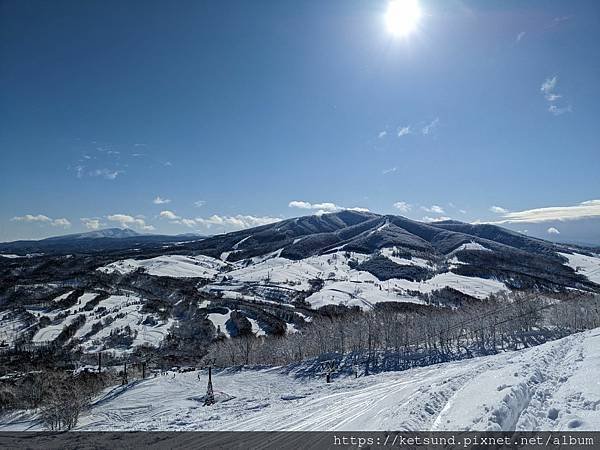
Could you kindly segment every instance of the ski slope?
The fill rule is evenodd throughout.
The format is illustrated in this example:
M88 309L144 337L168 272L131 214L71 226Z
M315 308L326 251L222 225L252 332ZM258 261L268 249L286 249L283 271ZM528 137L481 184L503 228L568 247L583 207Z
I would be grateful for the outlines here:
M78 340L85 351L92 351L102 348L102 342L111 336L111 332L121 330L128 327L135 336L130 347L124 350L111 348L112 352L119 353L130 351L136 346L146 344L157 346L164 340L175 321L174 319L160 320L154 325L147 325L143 322L149 315L141 312L143 308L143 301L135 295L112 295L100 302L98 306L88 311L84 309L88 302L96 298L99 294L86 292L80 296L76 306L63 310L57 310L41 313L56 322L40 329L33 337L32 341L36 343L45 343L54 341L66 326L70 325L78 316L85 316L86 320L82 326L75 332L73 339ZM93 326L99 323L104 325L97 331L93 332ZM62 319L56 320L59 315L65 315Z
M196 256L174 255L167 255L143 260L129 259L117 261L100 268L98 270L105 273L114 273L127 274L142 268L147 273L151 275L168 277L183 278L197 277L211 279L218 274L220 269L227 265L223 262L207 256L200 255Z
M584 275L591 281L597 284L600 284L600 257L596 256L589 256L577 253L570 254L566 253L558 253L562 256L568 259L567 265L575 270L575 271Z
M242 293L249 285L256 291L257 287L276 288L287 294L297 291L308 291L315 279L324 280L324 288L308 297L307 301L314 309L329 305L357 306L363 309L371 309L377 302L394 302L424 303L416 294L429 293L449 287L479 299L484 299L495 293L508 291L507 286L499 280L457 275L450 271L438 273L433 277L421 282L399 279L381 281L371 273L351 268L371 257L357 252L340 251L308 257L301 260L291 260L280 256L280 250L269 254L232 263L224 262L230 253L221 256L221 260L201 255L194 256L174 255L162 256L144 260L128 259L114 262L98 269L100 272L127 274L140 269L151 275L179 278L198 277L212 280L200 290L207 292L221 292L225 297L246 298ZM415 257L409 259L393 255L399 251L396 246L380 249L381 255L402 266L413 266L435 271L439 268L431 261ZM457 248L453 254L461 250L491 251L477 243L467 243ZM461 262L454 256L447 261L454 267Z
M109 430L493 430L600 430L600 328L525 350L397 372L391 372L357 378L337 378L329 385L321 378L301 378L280 368L255 370L225 371L212 375L218 404L208 407L202 406L207 380L206 372L173 373L109 389L97 399L80 420L78 429L100 431ZM5 421L0 430L40 428L33 415L28 421L21 416L18 422Z

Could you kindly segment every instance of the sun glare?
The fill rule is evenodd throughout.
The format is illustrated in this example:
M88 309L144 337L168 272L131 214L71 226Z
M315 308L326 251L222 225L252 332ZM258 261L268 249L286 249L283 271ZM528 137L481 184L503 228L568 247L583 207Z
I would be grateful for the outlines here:
M422 12L418 2L418 0L393 0L389 2L387 11L385 16L385 20L388 31L394 35L400 37L406 36L415 30L422 16Z

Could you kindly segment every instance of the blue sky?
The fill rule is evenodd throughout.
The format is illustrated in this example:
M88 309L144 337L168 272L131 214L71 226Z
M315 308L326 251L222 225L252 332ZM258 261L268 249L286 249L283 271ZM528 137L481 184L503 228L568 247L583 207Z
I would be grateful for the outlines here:
M166 233L216 233L309 213L355 207L427 220L449 217L457 220L501 222L521 231L531 227L547 238L558 238L562 230L600 218L600 154L597 125L600 112L600 6L597 1L419 1L423 15L415 31L404 37L393 36L384 24L388 1L181 1L177 2L125 1L11 1L0 3L0 171L0 241L41 237L113 226L127 226L139 231Z

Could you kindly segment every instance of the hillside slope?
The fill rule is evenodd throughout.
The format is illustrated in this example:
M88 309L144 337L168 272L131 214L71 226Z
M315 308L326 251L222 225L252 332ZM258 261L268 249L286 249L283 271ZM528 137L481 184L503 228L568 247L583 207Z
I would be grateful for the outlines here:
M145 382L105 403L101 399L88 417L83 418L81 427L85 429L127 429L129 423L138 428L157 426L161 429L281 430L429 430L555 430L559 429L592 430L600 428L600 417L597 410L600 403L600 382L590 376L600 370L600 330L596 329L526 350L397 373L390 373L359 379L342 379L329 386L321 380L302 381L280 373L276 369L216 375L214 382L215 388L233 399L210 408L193 408L204 387L205 377L198 381L194 374L178 374L170 381L168 376ZM159 426L153 418L162 407Z
M207 379L205 372L173 373L137 382L125 388L119 387L109 389L96 400L89 411L81 417L78 429L99 431L116 430L436 430L594 430L600 429L600 383L595 376L600 369L600 328L524 350L398 372L387 373L357 378L338 378L328 385L321 377L301 378L288 368L225 371L212 376L218 403L210 407L201 406ZM5 418L0 430L39 429L34 417Z

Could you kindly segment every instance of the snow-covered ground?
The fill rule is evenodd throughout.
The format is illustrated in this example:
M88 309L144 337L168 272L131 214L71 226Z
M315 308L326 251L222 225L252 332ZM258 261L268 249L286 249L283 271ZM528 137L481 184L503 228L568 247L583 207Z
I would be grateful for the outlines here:
M349 261L362 262L370 256L357 253L339 251L334 253L310 257L299 261L294 261L276 256L227 273L227 281L222 280L206 286L205 290L236 290L247 284L279 285L291 290L305 290L309 288L311 279L320 278L325 280L324 289L309 296L306 300L314 309L331 304L340 304L370 309L375 303L392 301L399 302L423 303L413 295L414 292L429 293L446 287L450 287L479 299L487 298L491 294L508 290L505 284L497 280L463 276L448 272L439 273L430 279L422 282L415 282L408 280L393 279L383 282L368 272L352 269ZM418 258L407 259L393 256L396 248L381 249L381 254L400 265L410 265L434 270L436 265L426 260ZM488 250L477 244L464 244L462 250Z
M201 255L195 256L173 255L168 255L142 260L128 259L114 262L97 270L107 273L116 273L126 274L134 271L140 268L144 269L147 274L158 276L165 276L181 278L197 277L212 279L226 264L216 259L206 256Z
M164 321L159 321L154 325L143 324L148 315L142 313L143 303L139 297L131 295L113 295L100 301L99 305L88 312L83 309L88 302L96 298L98 294L85 292L78 300L78 304L66 310L57 310L40 313L54 320L60 314L66 314L64 318L56 323L42 328L34 335L33 342L39 343L54 341L65 327L82 314L87 320L76 332L72 339L80 339L82 348L90 352L101 347L101 341L109 337L112 331L123 329L128 326L134 334L138 332L130 348L147 343L156 347L162 342L175 321L171 319ZM92 327L100 321L103 325L100 330L86 337L87 334L92 332Z
M458 253L456 252L468 250L485 251L491 251L490 249L476 242L470 242L461 245L451 252L451 254Z
M339 378L327 385L322 378L299 378L278 368L221 372L212 376L218 403L209 407L202 406L202 397L206 388L207 376L203 371L161 376L134 383L126 388L119 387L108 389L81 418L78 428L87 430L429 430L600 430L600 328L525 350L398 372L392 372L357 378ZM0 430L35 429L41 426L31 417L26 420L20 419L0 425Z
M306 300L314 308L318 308L328 304L343 304L349 306L359 306L365 309L372 307L374 303L391 301L400 302L423 303L423 301L411 295L412 292L428 293L448 287L480 299L484 299L497 292L508 291L504 283L491 279L463 276L450 272L439 273L430 279L421 282L408 280L392 279L382 282L372 275L365 272L359 272L364 275L361 278L362 283L344 281L340 282L327 282L322 290L310 296Z
M568 261L567 265L573 268L577 272L585 276L591 281L600 285L600 256L589 256L577 253L570 254L566 253L560 253L560 255L566 257Z
M214 326L228 337L230 337L226 327L226 323L230 318L231 311L229 309L226 314L216 313L208 313L208 319L212 322Z
M400 265L411 265L421 267L428 269L434 269L435 265L425 259L414 257L410 259L393 256L395 252L397 252L400 250L395 246L381 249L380 252L381 254L394 262Z
M224 262L231 252L227 252L218 259L200 255L196 256L171 255L142 260L129 259L114 262L98 269L106 273L117 273L126 274L141 268L150 275L177 277L200 277L210 279L211 283L200 289L209 292L220 291L225 297L264 301L270 301L266 298L242 295L240 291L247 286L275 288L285 291L305 291L311 289L311 281L318 278L324 280L324 288L306 299L314 309L331 304L340 304L368 309L378 302L402 302L423 303L415 296L415 292L428 293L448 287L482 300L494 293L508 290L504 283L493 279L462 276L449 272L442 272L423 282L395 279L383 282L368 272L354 269L354 265L369 259L370 255L338 250L331 253L309 257L301 260L290 260L280 256L281 250L265 255L231 263ZM435 263L418 257L408 258L394 256L399 251L395 246L379 250L381 255L402 266L414 266L434 271L438 269ZM459 251L491 251L477 243L465 243L455 250L449 260L452 268L462 264L454 254Z

